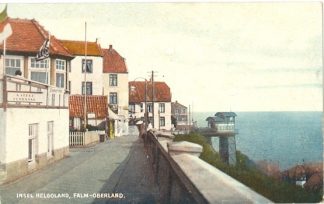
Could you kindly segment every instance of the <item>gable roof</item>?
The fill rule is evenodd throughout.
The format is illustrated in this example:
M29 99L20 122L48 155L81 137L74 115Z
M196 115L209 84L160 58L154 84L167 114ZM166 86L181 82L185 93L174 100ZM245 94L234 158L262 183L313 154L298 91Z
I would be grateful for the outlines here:
M179 107L187 109L187 107L181 104L177 101L173 102L171 104L172 109L173 108L178 108Z
M19 53L34 54L36 55L46 39L50 38L50 56L55 56L55 55L64 57L73 58L73 55L58 41L54 35L49 35L48 31L45 30L43 26L40 25L37 21L33 19L31 20L25 19L11 18L7 18L4 22L0 23L0 32L3 30L6 23L10 23L12 30L12 34L6 41L6 52L11 53ZM3 52L3 45L0 48Z
M85 54L85 42L83 41L65 40L60 40L60 41L66 49L74 55L80 56L84 56ZM87 45L87 56L102 56L101 48L99 44L96 42L89 42L88 40Z
M94 113L96 119L103 119L107 117L108 115L108 103L107 96L102 96L90 95L88 96L87 97L87 113ZM80 118L84 119L84 99L85 99L84 95L71 95L69 98L69 111L70 117Z
M129 102L132 103L136 103L145 102L145 82L143 81L130 81L129 84ZM169 86L164 82L154 82L155 102L171 102L171 92ZM147 102L153 101L152 100L152 83L148 81L147 84Z
M225 122L225 119L217 116L213 117L210 117L206 118L206 121L211 122L215 122L220 123L221 122Z
M214 115L222 118L227 117L236 117L237 115L233 112L218 112Z
M109 49L102 49L104 59L103 60L103 73L127 73L128 71L126 66L125 59L114 49L113 48L111 44L109 47Z

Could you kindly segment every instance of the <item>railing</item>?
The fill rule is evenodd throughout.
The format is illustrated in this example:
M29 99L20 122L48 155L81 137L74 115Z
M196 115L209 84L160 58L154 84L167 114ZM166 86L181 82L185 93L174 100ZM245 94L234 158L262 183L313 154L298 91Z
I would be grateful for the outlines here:
M14 76L6 75L0 81L0 87L2 88L2 92L0 95L0 103L4 108L11 107L17 107L54 108L68 108L68 100L69 94L63 88L59 88L38 82L25 79L26 78Z
M143 134L144 143L150 163L152 164L155 181L158 186L160 195L159 203L245 203L272 203L270 201L216 168L205 162L198 157L202 151L202 147L197 144L186 142L173 142L172 135L156 132L154 133L150 131L146 134Z

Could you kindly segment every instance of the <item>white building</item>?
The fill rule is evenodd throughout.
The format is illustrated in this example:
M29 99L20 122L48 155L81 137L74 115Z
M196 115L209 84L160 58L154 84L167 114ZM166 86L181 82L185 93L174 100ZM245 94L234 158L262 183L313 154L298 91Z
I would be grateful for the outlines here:
M128 134L128 104L129 100L128 91L128 71L126 65L125 60L110 44L109 49L102 49L104 59L103 60L103 79L104 95L108 95L108 101L110 109L117 115L118 119L116 119L115 128L115 135L119 136Z
M78 94L84 94L84 81L86 81L86 85L87 95L103 95L103 79L102 75L103 59L101 50L100 45L95 42L87 42L87 55L85 58L85 43L86 42L82 41L60 40L66 49L76 57L71 61L71 66L69 70L69 80L68 85L71 95ZM84 68L85 60L87 61L87 65L86 74Z
M86 110L87 112L86 117L87 115L87 124L94 126L99 127L104 130L105 128L105 124L108 117L108 107L107 96L89 95L86 100L87 106ZM85 103L85 99L84 95L71 95L69 98L69 102L70 124L70 129L73 130L80 130L84 127L84 123L83 125L85 115L84 113L85 109L84 107Z
M54 36L49 36L48 32L34 20L16 19L7 18L9 20L0 24L1 31L6 23L10 23L13 31L12 35L6 41L6 56L1 45L0 72L0 114L0 182L13 180L40 168L56 160L61 159L69 154L68 99L69 94L66 90L67 78L68 76L67 69L73 56L66 50ZM36 62L35 57L44 41L50 37L50 45L49 49L50 57L41 61Z
M192 125L190 122L189 116L188 109L187 107L181 104L177 101L173 102L172 101L171 108L172 116L176 122L176 126L175 129L184 133L188 133L192 127Z
M146 108L147 110L149 123L151 123L154 128L160 130L171 130L172 126L171 123L171 92L169 86L164 82L154 82L154 100L152 100L152 83L148 81L149 82L139 81L129 81L129 106L130 118L134 121L141 120L145 121L144 115ZM145 94L146 98L147 107L145 107ZM154 120L152 119L154 115Z
M208 127L217 129L218 132L235 132L235 118L237 115L233 112L217 112L214 117L209 117L205 120L208 122Z

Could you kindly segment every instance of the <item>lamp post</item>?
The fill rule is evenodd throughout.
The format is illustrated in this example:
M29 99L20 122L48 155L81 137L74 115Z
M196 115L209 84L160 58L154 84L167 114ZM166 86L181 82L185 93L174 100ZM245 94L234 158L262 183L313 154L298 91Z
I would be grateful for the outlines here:
M134 82L138 79L143 79L145 83L144 98L144 104L145 108L144 111L145 109L144 114L144 119L145 135L147 132L147 120L148 122L147 115L147 80L145 78L141 77L138 77L133 80ZM132 91L134 91L135 88L136 90L136 86L134 86L130 88L133 89Z

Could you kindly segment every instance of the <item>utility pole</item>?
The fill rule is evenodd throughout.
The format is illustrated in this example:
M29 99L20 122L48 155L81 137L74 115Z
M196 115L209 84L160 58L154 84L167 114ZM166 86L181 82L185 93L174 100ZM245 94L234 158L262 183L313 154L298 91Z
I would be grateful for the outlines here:
M155 128L154 121L155 123L154 112L155 112L154 105L154 99L155 101L154 97L155 99L154 94L154 71L152 70L151 74L152 88L152 119L153 117L152 123L152 127Z
M188 118L187 117L188 122L188 129L191 130L192 126L191 128L191 121L190 123L191 119L190 113L191 109L190 111L190 104L189 107L188 116L187 114ZM189 131L189 132L190 132L191 131Z
M87 73L87 24L85 21L85 46L84 65L82 62L82 66L84 66L84 129L86 129L87 125L87 88L86 84L87 76L86 71Z

